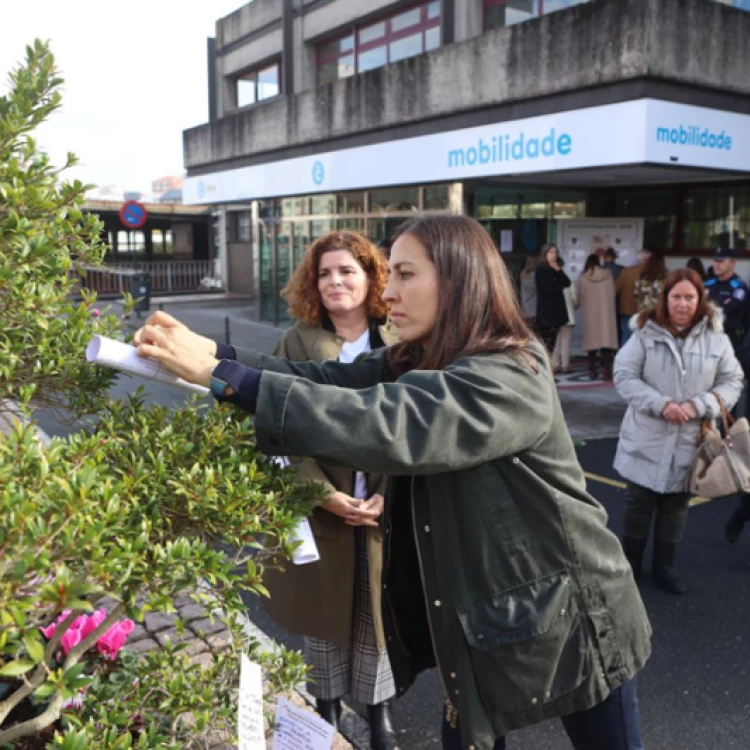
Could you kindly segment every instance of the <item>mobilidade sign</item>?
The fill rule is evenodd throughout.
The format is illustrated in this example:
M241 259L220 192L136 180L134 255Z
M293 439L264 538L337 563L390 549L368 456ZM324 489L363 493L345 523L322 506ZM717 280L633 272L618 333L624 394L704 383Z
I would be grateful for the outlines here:
M750 116L648 99L638 100L474 127L317 154L187 178L182 193L187 204L232 202L283 196L510 175L551 172L628 164L667 164L750 172Z

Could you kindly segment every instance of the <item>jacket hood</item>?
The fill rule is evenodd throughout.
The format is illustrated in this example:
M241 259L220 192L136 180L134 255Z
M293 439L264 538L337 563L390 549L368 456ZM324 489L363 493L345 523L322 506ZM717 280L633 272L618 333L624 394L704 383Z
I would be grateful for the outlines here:
M611 273L607 268L599 266L600 267L595 267L581 274L581 278L583 278L594 283L603 282L609 278L612 279L613 277Z
M698 328L705 321L708 328L717 333L724 333L724 328L723 324L724 318L723 310L718 307L713 303L709 301L708 306L708 314L703 320L698 322L694 328ZM631 331L635 331L639 330L638 323L638 319L641 313L637 313L631 317L629 325ZM666 330L657 325L654 321L648 321L643 329L649 328L654 332L658 331L661 332Z

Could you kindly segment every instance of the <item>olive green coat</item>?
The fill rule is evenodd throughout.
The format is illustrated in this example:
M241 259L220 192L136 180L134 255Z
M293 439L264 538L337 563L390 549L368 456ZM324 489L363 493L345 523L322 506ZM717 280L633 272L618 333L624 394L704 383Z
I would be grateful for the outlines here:
M345 647L350 646L354 590L355 554L354 528L345 524L343 519L319 507L309 518L320 556L320 561L303 565L284 562L279 570L270 570L263 576L272 598L264 600L265 608L276 621L290 632L320 639ZM344 341L342 337L320 327L314 327L298 322L284 333L274 351L274 355L297 362L337 360ZM332 493L337 490L353 495L355 473L350 469L296 457L292 464L301 480L311 480L324 484ZM386 647L380 614L381 604L382 539L380 528L367 527L368 567L376 636L381 647ZM381 474L369 474L367 478L368 496L384 489ZM388 344L395 342L395 335L387 326L381 326L379 330L384 342Z
M400 695L420 671L436 662L446 695L459 711L464 749L491 750L495 738L528 724L590 708L634 676L650 656L650 624L618 539L607 527L605 510L589 493L566 426L545 351L537 341L529 346L537 371L510 354L463 357L439 371L411 371L394 382L382 350L358 358L355 363L294 364L268 356L237 351L241 361L262 370L255 419L259 447L265 452L304 455L391 476L384 513L383 614L388 653Z

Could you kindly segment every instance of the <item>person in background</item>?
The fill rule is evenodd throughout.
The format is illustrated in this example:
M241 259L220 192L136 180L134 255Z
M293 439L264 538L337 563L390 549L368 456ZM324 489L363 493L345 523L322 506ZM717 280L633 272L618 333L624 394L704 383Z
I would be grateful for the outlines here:
M555 244L548 244L542 249L540 263L535 272L535 276L537 291L537 330L549 353L553 352L560 327L569 322L563 291L567 287L571 285L570 278L563 272L560 260L559 250Z
M397 231L389 264L391 272L385 294L400 344L360 356L354 363L295 363L235 347L219 362L216 343L194 333L164 312L155 313L134 336L140 356L151 356L187 381L210 385L213 396L255 414L254 429L260 451L306 456L389 476L384 514L383 614L390 660L401 695L423 670L437 667L445 705L442 732L443 750L504 750L508 731L559 716L575 750L642 750L636 678L649 656L651 628L622 547L607 526L604 508L590 495L559 402L546 351L523 320L506 267L490 236L475 220L464 216L435 215L411 219Z
M637 313L637 303L635 295L635 286L646 261L651 254L648 250L642 249L636 254L637 265L623 267L617 278L616 287L620 346L624 346L631 334L630 323L632 316Z
M612 247L608 247L603 254L603 261L602 266L610 272L615 282L617 281L620 273L624 267L616 262L618 256L616 252Z
M716 249L713 258L713 274L704 281L709 297L722 311L724 315L724 328L736 350L742 342L748 326L748 285L735 273L736 259L736 251L732 249Z
M372 749L390 750L396 746L389 701L397 692L387 655L380 608L380 582L382 565L381 536L377 518L382 510L381 477L374 473L354 472L326 462L296 459L293 465L301 479L322 482L330 492L329 499L313 512L310 521L321 560L303 565L285 564L282 570L269 570L263 580L272 596L263 603L269 612L285 629L304 636L305 661L312 667L307 690L315 697L318 713L337 728L345 694L368 707ZM324 234L310 246L282 293L296 322L282 336L273 353L290 361L351 361L360 354L396 342L396 333L385 324L389 306L381 299L387 280L387 261L382 252L363 236L349 230Z
M605 381L612 381L612 360L618 344L614 281L611 273L600 265L599 255L591 254L587 259L582 273L578 280L578 304L581 310L582 346L588 357L589 378L595 381L598 377L598 357L601 352L602 374Z
M701 278L701 280L705 282L707 275L706 270L703 263L700 258L696 257L691 257L686 264L686 267L691 269L695 271Z
M668 273L663 254L652 252L644 264L635 285L634 291L638 313L651 309L655 306L662 289Z
M721 412L716 393L730 409L740 397L744 375L727 336L723 331L721 315L709 301L701 279L695 271L684 268L669 273L654 308L638 314L636 332L616 356L613 379L618 392L628 405L621 427L614 467L628 483L624 526L623 547L638 581L652 519L655 515L654 533L653 577L657 585L667 592L679 594L687 590L676 567L677 549L686 525L689 496L685 489L687 475L701 432L701 420L718 418Z
M552 357L552 364L553 372L561 372L565 374L573 372L570 364L571 346L571 341L576 319L575 311L578 304L576 284L572 284L565 288L563 292L569 322L563 325L558 331L558 335ZM563 259L561 259L561 267L564 266Z
M527 255L524 267L521 271L519 284L520 290L520 297L522 312L526 321L533 330L535 327L535 322L537 314L537 290L535 272L540 263L540 256L533 254Z

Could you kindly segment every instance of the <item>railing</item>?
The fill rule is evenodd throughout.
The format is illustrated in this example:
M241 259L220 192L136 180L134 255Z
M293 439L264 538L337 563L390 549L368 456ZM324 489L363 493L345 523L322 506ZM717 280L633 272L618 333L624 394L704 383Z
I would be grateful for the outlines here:
M149 272L150 276L152 294L211 291L222 287L215 268L215 260L199 260L197 261L137 262L129 262L85 268L86 275L80 282L80 287L94 290L101 296L118 296L131 291L131 277L137 273Z

